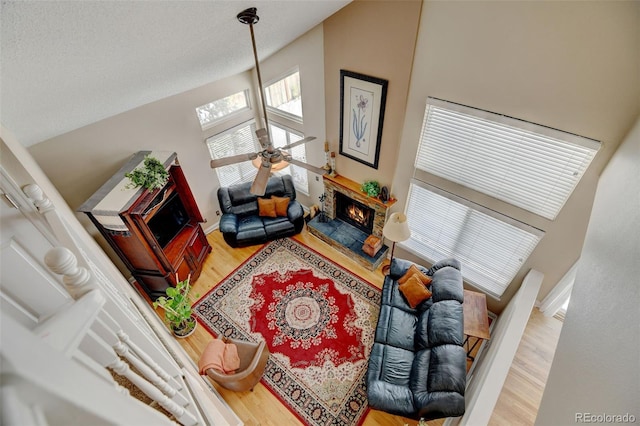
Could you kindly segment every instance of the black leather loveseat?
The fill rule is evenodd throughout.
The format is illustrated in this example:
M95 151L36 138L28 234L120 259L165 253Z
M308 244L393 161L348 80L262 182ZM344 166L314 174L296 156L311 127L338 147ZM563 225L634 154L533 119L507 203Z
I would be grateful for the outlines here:
M290 175L270 177L267 185L265 195L260 197L250 193L251 182L218 189L217 194L222 213L219 227L225 240L230 246L235 247L251 245L289 236L299 233L304 225L304 213L301 205L296 199L296 191ZM289 201L285 214L272 217L259 215L258 197L267 200L273 196L282 198L288 197Z
M466 355L463 345L463 287L459 261L452 259L440 261L428 270L417 267L433 280L428 287L432 293L431 297L412 308L399 290L398 281L414 263L394 258L389 275L384 280L380 314L376 329L375 342L372 348L367 373L367 392L369 404L372 408L414 419L430 419L461 416L465 409L464 395L466 383Z

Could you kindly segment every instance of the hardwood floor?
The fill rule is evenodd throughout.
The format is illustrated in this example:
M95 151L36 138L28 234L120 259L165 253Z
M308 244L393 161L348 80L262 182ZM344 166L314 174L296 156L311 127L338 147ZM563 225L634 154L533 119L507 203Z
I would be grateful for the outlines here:
M513 362L490 420L490 425L502 426L525 425L533 425L535 421L563 323L555 317L546 317L535 307L531 314Z
M515 424L514 420L535 418L540 399L531 397L532 392L536 395L541 384L543 390L548 368L541 367L537 359L540 350L539 342L549 330L542 329L538 331L533 331L527 340L526 346L519 349L512 370L518 365L513 378L511 371L504 389L499 401L500 409L494 412L495 424ZM253 392L232 392L213 384L230 406L247 426L256 425L298 425L302 424L274 395L261 384L255 387ZM213 248L211 255L207 258L201 275L193 286L192 293L195 299L202 296L245 261L250 256L259 249L261 245L235 249L229 249L218 230L208 234L208 239ZM369 271L304 230L294 238L362 277L378 287L382 286L383 278L381 267L374 271ZM201 353L212 337L201 325L191 337L179 341L196 364ZM370 410L362 424L366 426L379 425L393 426L416 425L416 421L374 410ZM429 425L442 425L444 420L429 421ZM521 407L526 411L531 414L523 414ZM521 424L534 424L532 419L530 422ZM545 360L549 355L544 353Z

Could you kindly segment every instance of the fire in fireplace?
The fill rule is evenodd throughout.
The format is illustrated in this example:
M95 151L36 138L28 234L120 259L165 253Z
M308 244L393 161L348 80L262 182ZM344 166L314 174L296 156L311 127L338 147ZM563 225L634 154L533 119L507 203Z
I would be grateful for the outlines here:
M373 228L374 210L359 202L341 193L336 192L336 218L340 219L369 234L370 234Z

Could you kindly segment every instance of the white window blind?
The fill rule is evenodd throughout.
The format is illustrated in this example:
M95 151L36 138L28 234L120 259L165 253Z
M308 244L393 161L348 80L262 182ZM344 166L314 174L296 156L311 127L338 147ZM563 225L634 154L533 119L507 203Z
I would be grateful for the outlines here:
M550 219L554 219L578 183L600 147L599 142L557 130L488 112L440 100L429 98L425 113L418 152L415 167L489 195Z
M407 209L407 214L411 237L400 245L421 257L433 262L450 257L458 259L462 265L462 274L466 281L498 298L502 295L544 234L544 232L429 185L413 180L410 186Z
M270 123L270 130L272 139L275 147L281 147L300 140L305 136L277 123ZM278 173L287 174L291 174L296 190L308 195L309 194L308 183L308 177L307 170L301 167L294 165L290 165L282 170ZM306 151L305 144L291 148L289 151L293 159L306 162Z
M208 138L206 141L209 152L212 159L217 159L239 154L257 152L259 145L255 133L256 127L255 122L251 121L242 124ZM252 165L251 161L244 161L244 162L216 168L216 172L221 186L225 187L239 183L252 181L257 172L256 168Z

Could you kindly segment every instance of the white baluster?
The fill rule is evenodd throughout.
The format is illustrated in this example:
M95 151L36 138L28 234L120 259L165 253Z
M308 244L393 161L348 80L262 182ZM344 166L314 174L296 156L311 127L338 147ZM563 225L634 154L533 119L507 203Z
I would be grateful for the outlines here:
M107 366L116 373L127 378L132 383L148 396L170 413L181 423L185 426L193 426L197 424L197 420L193 415L170 399L150 383L130 369L129 365L121 360L118 359Z
M102 312L100 316L92 328L96 334L114 349L117 354L123 357L141 373L144 378L145 378L180 406L184 406L188 404L188 400L180 393L159 376L146 364L139 358L133 354L125 344L119 340L116 334L113 330L118 328L117 323L111 319L106 312Z
M161 378L145 363L130 352L128 347L123 342L119 342L113 347L117 354L123 357L140 372L143 376L177 404L181 406L186 406L189 402L183 395Z
M159 376L173 387L178 390L182 390L182 385L172 377L164 370L145 352L135 344L123 330L120 330L116 333L120 340L124 343L140 358Z
M144 351L136 345L113 317L106 312L101 313L101 319L110 330L114 331L117 337L120 341L128 346L137 357L146 363L153 371L156 374L176 390L181 391L183 386L170 374L161 367ZM181 373L179 369L177 373Z
M55 247L47 252L45 256L45 263L51 271L57 274L63 275L63 281L70 294L76 299L97 286L91 283L92 279L91 275L87 269L78 266L77 258L69 249L62 247Z
M129 365L122 360L115 352L113 348L94 331L90 331L81 345L81 350L98 363L112 370L116 373L126 378L151 399L157 402L170 413L176 417L184 426L192 426L198 423L196 418L183 407L177 404L150 382L130 369Z

